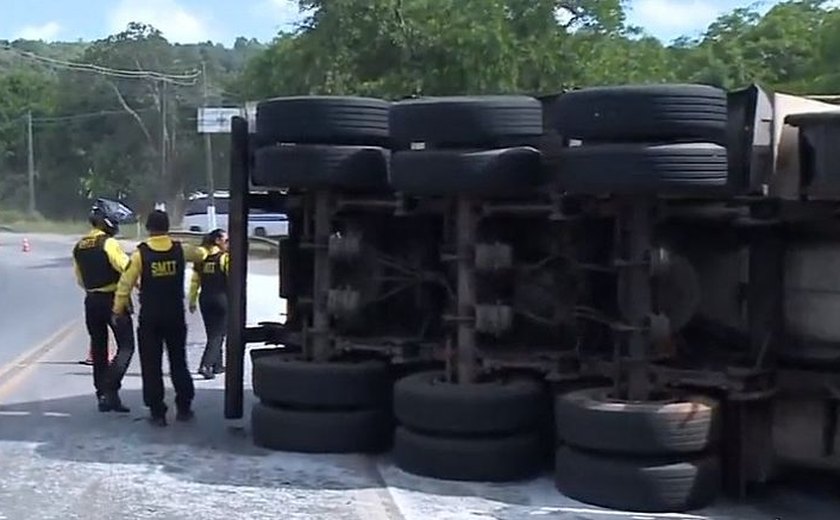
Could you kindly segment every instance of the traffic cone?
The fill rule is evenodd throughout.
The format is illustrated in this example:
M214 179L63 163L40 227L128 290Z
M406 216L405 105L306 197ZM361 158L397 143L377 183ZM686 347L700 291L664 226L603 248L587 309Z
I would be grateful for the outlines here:
M108 364L112 363L116 355L116 351L109 337L108 346ZM86 360L79 361L80 364L91 366L93 365L93 359L92 350L89 346L89 348Z
M22 243L22 252L26 253L30 252L31 248L30 244L27 238L25 237L24 236Z

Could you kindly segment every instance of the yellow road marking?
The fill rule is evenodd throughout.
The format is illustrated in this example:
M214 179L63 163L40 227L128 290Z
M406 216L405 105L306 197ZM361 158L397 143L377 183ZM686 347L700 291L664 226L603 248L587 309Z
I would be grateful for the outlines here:
M15 359L4 366L0 367L0 398L5 397L21 383L36 364L35 362L61 343L64 338L71 335L81 324L82 320L77 318L61 328L54 334L45 341L23 353Z

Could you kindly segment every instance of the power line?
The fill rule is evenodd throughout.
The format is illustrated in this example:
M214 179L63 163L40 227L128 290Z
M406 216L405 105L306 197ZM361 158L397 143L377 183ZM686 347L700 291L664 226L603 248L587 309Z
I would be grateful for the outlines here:
M88 72L106 76L128 79L151 79L183 86L194 86L197 82L197 78L201 76L201 71L197 70L181 74L168 74L155 71L118 69L87 63L72 62L44 56L15 48L5 43L0 48L25 58L63 69L81 72Z
M103 110L101 111L91 112L58 116L32 117L32 124L49 124L96 118L110 116L126 116L131 114L124 110ZM26 121L27 117L25 114L19 117L0 122L0 128L16 126ZM157 109L151 108L136 109L136 113L157 112Z
M201 72L197 70L188 73L180 74L172 74L162 73L155 71L118 69L87 63L74 62L57 59L39 55L29 51L18 49L9 45L2 45L3 49L27 58L65 68L69 68L75 70L91 72L108 75L131 78L147 78L168 81L192 80L200 76Z
M104 110L103 111L84 113L61 116L42 117L32 118L33 123L52 123L70 121L115 115L130 115L126 110ZM152 111L157 111L156 109L148 108L143 109L138 109L134 112L141 113Z

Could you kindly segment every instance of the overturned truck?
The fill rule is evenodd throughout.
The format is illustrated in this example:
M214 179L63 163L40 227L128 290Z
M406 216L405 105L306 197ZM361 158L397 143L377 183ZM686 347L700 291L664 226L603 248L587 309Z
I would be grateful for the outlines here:
M291 97L260 102L254 129L244 119L234 119L231 177L231 305L226 382L226 418L243 416L243 369L246 343L277 346L252 350L254 405L251 416L254 441L270 449L305 452L381 452L392 448L396 464L407 472L441 479L499 481L527 478L552 466L559 491L573 498L601 506L640 511L678 511L704 507L723 489L738 497L795 464L837 468L837 407L840 396L840 161L840 118L831 104L749 88L729 93L702 84L588 88L539 99L521 96L418 98L395 102L355 97ZM285 321L246 328L247 214L255 208L289 215L289 234L280 244L280 297L288 301Z

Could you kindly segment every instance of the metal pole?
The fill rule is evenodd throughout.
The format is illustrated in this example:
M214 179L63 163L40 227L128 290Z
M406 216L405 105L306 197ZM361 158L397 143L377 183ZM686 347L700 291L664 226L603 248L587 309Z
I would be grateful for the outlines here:
M160 149L161 153L159 196L163 198L165 194L164 185L166 177L167 153L167 123L166 90L166 85L165 81L161 81L160 111L161 121Z
M210 133L204 133L206 170L208 191L208 209L207 207L209 229L216 229L217 225L215 201L215 186L212 159L212 141ZM208 81L206 67L206 63L202 60L203 97L203 102L205 109L208 105Z
M228 419L239 419L243 417L245 336L247 309L248 238L247 233L247 223L249 200L248 124L244 118L235 117L232 122L230 169L230 202L229 221L230 243L230 259L228 283L228 299L229 303L228 322L228 338L226 352L225 394L224 416Z
M628 278L627 294L631 295L626 317L629 323L635 329L629 334L628 343L629 365L627 374L628 390L628 400L641 401L648 399L650 392L650 385L648 368L649 358L650 339L643 329L651 312L652 299L649 269L647 265L652 247L651 234L652 230L651 205L648 200L640 198L622 201L621 218L626 241L624 245L625 259L628 263L625 274Z
M27 111L27 134L28 156L28 193L29 197L28 204L28 210L30 215L34 216L36 212L35 181L34 152L33 134L32 115L31 111Z
M468 384L474 381L476 373L476 338L474 317L476 300L474 258L476 223L471 200L459 196L457 203L456 216L457 270L457 338L456 345L458 360L457 367L459 384Z
M315 201L314 208L314 240L316 247L314 254L313 296L312 341L312 356L315 361L326 361L330 353L331 340L329 327L330 323L327 305L331 281L330 263L327 248L331 231L330 193L325 191L319 191L314 194Z

